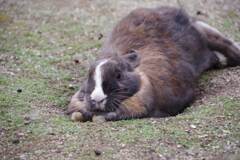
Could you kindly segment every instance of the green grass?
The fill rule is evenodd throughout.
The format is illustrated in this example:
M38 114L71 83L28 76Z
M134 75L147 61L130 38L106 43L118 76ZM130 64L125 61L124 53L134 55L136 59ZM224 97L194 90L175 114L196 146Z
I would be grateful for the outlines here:
M53 25L45 24L39 26L33 29L26 21L19 20L12 23L11 22L7 28L0 28L0 47L1 57L5 57L1 63L13 75L2 73L0 79L0 98L1 120L0 125L5 127L9 126L10 128L17 129L23 124L24 113L29 112L34 107L38 107L55 106L59 108L65 108L68 102L67 100L74 91L68 87L72 80L70 67L77 70L78 75L76 76L80 77L84 75L86 68L80 65L74 65L73 56L80 53L82 58L86 60L95 58L87 55L86 51L92 48L99 48L101 43L97 40L92 40L86 37L76 40L70 38L81 33L86 32L80 24L72 24L67 21L63 24L57 23ZM79 88L78 84L74 84L75 91ZM18 88L22 90L22 93L17 93Z
M157 126L150 121L144 119L142 120L128 120L119 122L115 122L112 126L118 128L116 127L124 128L121 130L113 131L109 131L111 139L117 140L123 143L132 143L138 140L143 141L153 141L159 139L168 139L172 141L177 145L177 143L187 148L190 148L203 145L201 140L201 135L220 135L226 130L230 130L231 132L229 135L230 137L236 135L235 136L239 137L239 132L240 127L238 123L240 119L238 118L240 103L238 100L233 100L226 97L221 97L216 100L219 104L224 103L221 107L217 105L213 106L201 106L197 108L191 108L185 113L172 118L163 119L159 121ZM220 139L216 139L207 145L214 145ZM222 117L224 121L216 121L217 117ZM192 129L189 125L195 125L197 129ZM235 121L229 124L228 122L231 122L232 118ZM210 125L214 123L218 126ZM224 125L226 123L229 125Z

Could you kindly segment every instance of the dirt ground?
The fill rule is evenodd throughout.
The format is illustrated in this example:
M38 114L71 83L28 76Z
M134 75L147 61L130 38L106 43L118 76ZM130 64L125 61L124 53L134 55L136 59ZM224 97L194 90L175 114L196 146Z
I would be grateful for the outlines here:
M194 104L183 113L175 117L163 118L152 118L102 123L73 123L63 114L70 97L79 87L84 77L89 63L93 61L104 40L116 22L136 7L153 7L161 5L181 6L190 14L209 23L217 28L230 38L240 43L240 0L234 0L146 0L6 0L0 0L0 158L4 160L18 160L75 159L86 160L90 159L149 160L159 160L183 159L190 160L227 159L240 160L240 67L228 68L207 72L200 79L197 91L198 95Z

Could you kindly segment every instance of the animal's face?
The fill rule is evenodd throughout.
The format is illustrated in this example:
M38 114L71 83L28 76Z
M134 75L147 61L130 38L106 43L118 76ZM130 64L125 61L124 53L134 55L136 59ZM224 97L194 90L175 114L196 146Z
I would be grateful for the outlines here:
M139 90L140 82L140 78L138 74L134 70L139 64L140 59L138 54L134 52L128 54L121 57L116 57L108 59L103 59L98 61L91 66L89 71L87 85L87 93L90 95L91 107L92 110L105 111L114 111L123 100L126 99L134 94Z

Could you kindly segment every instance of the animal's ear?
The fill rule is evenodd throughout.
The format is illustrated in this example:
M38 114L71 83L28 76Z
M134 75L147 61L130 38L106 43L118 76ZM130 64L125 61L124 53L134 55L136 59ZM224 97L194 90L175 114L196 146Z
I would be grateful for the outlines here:
M140 56L136 51L132 50L130 52L124 55L123 54L123 59L127 61L133 68L137 68L135 67L139 66L141 58Z

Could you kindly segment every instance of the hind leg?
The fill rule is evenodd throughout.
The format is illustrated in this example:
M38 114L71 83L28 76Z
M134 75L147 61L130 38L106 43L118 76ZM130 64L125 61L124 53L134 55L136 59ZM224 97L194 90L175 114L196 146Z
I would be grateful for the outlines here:
M219 59L220 63L221 61L224 63L228 66L235 66L240 65L240 47L237 43L230 40L226 38L225 37L223 34L216 29L205 23L201 21L195 21L193 24L194 27L203 35L207 42L207 44L210 50L214 51L218 51L216 53L216 55Z

